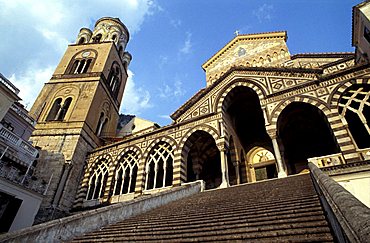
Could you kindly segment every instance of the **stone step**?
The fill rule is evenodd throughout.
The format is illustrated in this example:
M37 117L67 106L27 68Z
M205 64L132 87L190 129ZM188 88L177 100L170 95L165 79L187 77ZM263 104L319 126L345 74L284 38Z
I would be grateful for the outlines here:
M171 224L167 225L164 223L160 225L149 227L142 227L138 225L137 227L118 228L114 228L110 227L97 232L92 233L91 236L95 235L104 234L105 236L119 233L123 233L127 236L134 235L145 235L149 233L154 235L157 234L171 234L174 229L177 233L194 232L199 231L199 226L205 230L212 230L217 228L219 230L230 227L235 227L236 223L238 227L248 227L265 226L281 224L286 224L302 222L303 223L311 222L315 222L319 223L324 226L326 225L325 218L322 214L320 215L310 215L306 213L303 213L299 215L282 215L279 217L270 217L250 219L242 219L228 220L209 222L211 221L201 222L194 222L186 224ZM167 231L170 227L171 231Z
M318 197L315 191L309 174L231 187L224 189L206 191L166 205L149 212L109 226L76 239L72 242L144 242L148 241L157 242L210 242L221 241L244 242L333 242L334 240L324 214Z
M178 209L176 215L176 220L179 220L183 218L187 219L190 217L202 217L205 215L209 215L216 216L222 214L226 212L230 214L250 214L256 212L266 213L278 210L285 209L297 209L304 208L310 206L317 206L321 208L320 202L319 202L317 197L311 199L295 201L285 202L277 202L273 204L264 204L260 206L262 207L254 206L248 207L248 211L246 211L245 205L242 207L234 207L230 208L226 207L221 209L208 208L201 211L195 210L187 211L183 209ZM161 209L157 209L144 216L135 217L126 221L127 222L132 222L137 221L143 219L149 221L156 221L163 220L167 218L173 218L173 211L166 208L165 210Z
M226 225L222 228L207 228L193 232L184 233L180 232L179 233L169 230L166 234L163 232L159 234L153 234L153 232L148 232L144 235L136 234L132 235L128 235L124 232L112 235L105 235L103 231L99 236L89 236L74 242L103 242L112 241L121 242L140 241L138 242L147 241L162 241L173 242L190 239L193 241L209 241L237 239L241 239L245 240L252 239L264 239L274 237L282 237L288 235L297 240L303 236L308 235L314 235L319 234L325 238L321 240L329 241L333 239L329 230L326 226L325 222L306 222L304 223L300 222L298 223L282 224L263 226L246 227L245 225L240 225L236 227L231 225Z
M301 215L305 216L312 215L323 215L321 207L317 205L313 205L310 207L305 208L303 207L298 209L293 207L285 210L277 211L272 209L268 211L261 211L263 212L256 211L252 212L246 211L239 214L229 214L207 215L203 215L199 216L197 215L193 216L191 215L187 218L178 218L176 214L176 218L160 219L150 219L138 220L134 222L131 220L128 222L124 222L109 226L112 228L133 227L135 228L138 224L141 227L152 227L152 225L159 225L164 224L166 225L187 223L190 222L195 223L199 222L203 222L207 220L220 220L218 221L226 220L249 219L269 218L280 217L286 215Z

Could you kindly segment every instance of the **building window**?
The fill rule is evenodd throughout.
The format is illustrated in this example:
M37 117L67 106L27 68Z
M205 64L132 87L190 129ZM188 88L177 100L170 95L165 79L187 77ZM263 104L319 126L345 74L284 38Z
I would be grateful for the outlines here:
M173 175L173 163L174 159L172 147L168 143L162 142L154 147L150 153L148 157L149 158L146 165L146 176L145 189L147 190L155 188L160 188L172 185Z
M100 159L94 167L92 174L90 177L89 183L86 200L96 199L104 197L104 193L108 177L109 168L108 165L108 161L105 159Z
M48 117L47 115L46 121L50 121L55 120L61 121L64 120L72 101L72 99L73 98L69 97L63 102L62 98L59 98L55 100L52 107L49 112Z
M87 73L88 70L92 62L92 59L75 59L74 62L70 71L70 74L78 74Z
M114 191L114 195L118 195L130 193L134 192L135 190L136 181L138 168L138 155L131 151L127 153L121 158L121 159L117 167L115 175Z
M364 30L364 37L368 42L369 44L370 42L370 31L365 25Z

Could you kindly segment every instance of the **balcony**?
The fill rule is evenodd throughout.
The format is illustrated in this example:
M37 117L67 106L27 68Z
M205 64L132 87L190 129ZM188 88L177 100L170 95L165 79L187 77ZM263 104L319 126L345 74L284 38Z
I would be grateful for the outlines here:
M43 194L47 188L47 183L44 181L39 180L35 177L30 175L30 174L27 175L23 172L17 168L1 161L0 162L0 177L19 185L22 187L26 188L39 193L39 194ZM30 167L28 171L28 173L32 173L32 172L34 168Z
M13 105L12 103L11 109L16 113L23 119L33 127L36 125L36 121L31 117L29 116L27 111L23 108L20 107L20 104L14 103Z
M0 140L4 140L2 141L6 144L5 145L10 147L14 150L16 151L14 156L16 157L27 166L31 164L35 159L38 153L38 150L33 147L29 142L24 140L6 128L1 124L0 125Z

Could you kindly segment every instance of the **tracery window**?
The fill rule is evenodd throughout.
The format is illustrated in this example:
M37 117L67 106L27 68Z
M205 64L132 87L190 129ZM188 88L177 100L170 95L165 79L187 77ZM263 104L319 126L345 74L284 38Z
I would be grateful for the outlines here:
M86 200L97 199L103 197L108 177L109 168L108 165L108 160L104 158L101 158L96 164L90 177L89 183Z
M370 116L370 85L352 85L342 96L339 101L338 108L340 115L345 119L348 124L349 129L356 143L359 148L365 148L370 147L370 130L369 126Z
M71 96L64 100L64 103L62 98L57 98L54 102L52 107L49 112L48 117L47 115L46 121L50 121L55 120L60 121L64 120L64 119L71 104L72 100Z
M148 157L148 160L146 166L146 178L145 189L147 190L155 188L160 188L172 185L173 175L173 163L174 159L172 146L165 142L160 142L153 148Z
M124 154L116 168L114 188L113 193L114 191L114 195L118 195L130 193L134 192L135 190L136 181L138 168L138 155L132 151L129 152Z

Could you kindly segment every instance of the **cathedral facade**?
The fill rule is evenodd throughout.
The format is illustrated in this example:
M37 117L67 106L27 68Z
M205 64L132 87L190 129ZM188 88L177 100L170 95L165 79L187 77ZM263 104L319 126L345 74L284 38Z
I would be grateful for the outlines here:
M365 17L358 5L354 10L353 36L356 53L324 53L291 55L286 44L287 35L285 31L254 34L238 35L201 66L205 72L207 86L199 91L171 115L172 124L143 133L133 134L117 138L116 133L119 109L127 78L127 69L132 56L125 50L129 37L128 29L116 18L103 18L98 20L93 31L82 28L75 44L70 45L50 81L45 85L30 112L37 120L36 131L32 135L33 144L41 148L38 173L51 183L39 214L40 221L46 220L49 215L101 206L167 190L198 180L204 180L206 189L224 188L235 185L274 178L280 178L305 172L309 161L326 170L365 203L370 203L370 197L356 188L370 180L370 131L368 123L370 119L370 70L364 46L370 46L370 40L364 43L364 29L370 22L357 20Z

